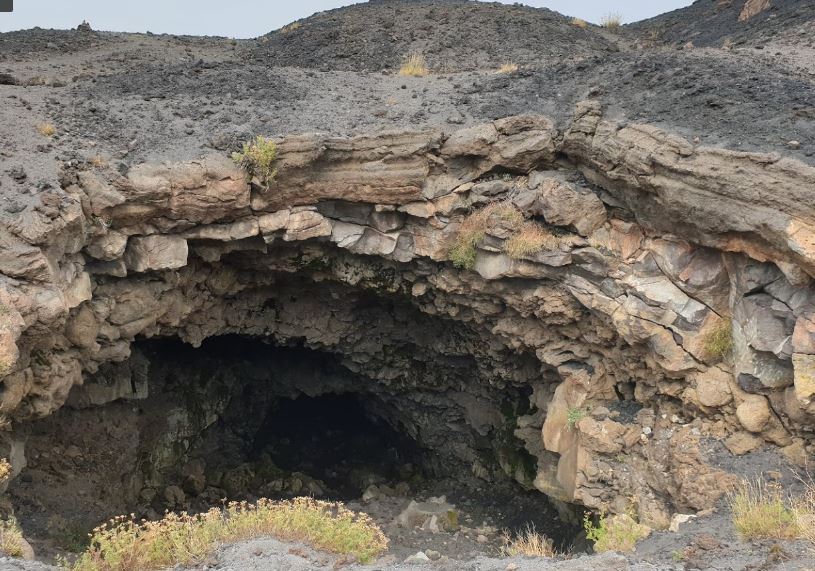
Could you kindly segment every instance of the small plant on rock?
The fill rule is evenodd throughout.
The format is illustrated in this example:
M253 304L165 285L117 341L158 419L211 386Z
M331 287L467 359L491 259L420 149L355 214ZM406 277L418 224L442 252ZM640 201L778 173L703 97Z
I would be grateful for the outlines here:
M52 137L56 134L57 128L51 123L46 122L40 123L36 126L38 132L43 136L48 137Z
M250 175L258 180L267 190L277 175L277 169L275 165L276 160L277 148L276 143L271 139L258 135L254 141L244 143L241 152L236 152L232 154L232 159L247 171Z
M341 554L354 555L362 564L370 561L387 549L388 540L377 525L365 514L352 512L340 503L330 503L302 497L278 502L262 499L253 504L242 502L231 502L224 510L212 509L205 513L196 515L168 513L159 521L135 521L126 517L116 518L94 530L88 550L80 556L72 567L73 571L155 571L179 565L183 566L196 565L211 555L219 544L239 541L262 536L272 536L285 541L303 542L315 548Z
M302 27L302 26L301 22L293 22L281 28L280 31L281 33L286 34L297 30Z
M588 27L588 23L584 20L576 17L571 20L570 24L579 28L584 29Z
M519 66L515 63L509 62L505 63L498 68L498 73L513 73L519 70Z
M527 222L522 226L518 232L508 239L504 245L504 250L511 258L516 259L535 254L545 249L550 250L557 248L558 244L558 239L550 231L536 223L532 222Z
M13 517L6 520L0 521L0 553L12 557L22 557L25 543L21 530L16 520Z
M10 478L12 471L12 466L6 458L0 458L0 485L6 481Z
M506 532L503 534L504 545L501 550L505 556L546 557L554 557L556 553L553 545L553 541L544 535L537 532L533 526L528 526L521 532L513 536Z
M574 407L570 407L567 411L567 417L566 417L568 429L574 429L575 425L582 419L586 416L586 411L580 408Z
M412 53L406 57L399 71L399 75L404 76L420 77L428 75L428 70L425 58L422 54L416 53Z
M722 319L708 330L703 339L704 349L705 353L711 358L725 359L731 353L733 345L732 326L732 321L729 319Z
M799 535L800 538L808 540L811 544L815 545L815 483L810 475L807 479L799 478L804 488L804 492L792 501L792 506Z
M583 525L587 539L594 543L594 550L599 553L607 551L630 552L634 550L637 542L650 534L650 528L637 522L631 514L620 514L608 516L601 512L596 525L588 513L584 516Z
M108 165L108 161L102 155L96 155L88 160L89 164L95 168L102 168Z
M617 13L608 13L601 18L601 26L608 29L615 30L619 28L622 22L622 18L621 14Z
M732 513L733 523L739 535L747 539L781 539L798 537L799 531L796 520L796 512L791 504L791 500L783 494L781 487L776 484L767 482L761 478L743 481L736 489L729 493L728 497Z
M493 203L471 214L460 224L453 243L447 255L456 267L464 269L471 269L475 266L477 244L483 240L491 224L500 224L512 230L517 230L523 223L523 216L519 210L509 203Z

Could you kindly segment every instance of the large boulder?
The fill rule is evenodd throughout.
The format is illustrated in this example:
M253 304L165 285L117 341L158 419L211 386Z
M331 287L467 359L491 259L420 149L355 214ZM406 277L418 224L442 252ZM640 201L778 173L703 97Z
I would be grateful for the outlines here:
M580 235L587 236L606 221L606 211L600 199L588 189L580 187L544 172L534 172L529 175L528 187L535 192L521 193L514 201L522 211L531 216L543 216L548 223L558 226L572 226Z
M736 414L739 421L744 428L750 432L757 433L762 431L768 424L772 414L766 398L759 395L747 395L743 401L738 406L736 410Z
M418 527L428 531L455 531L459 528L458 513L454 505L448 503L442 498L434 498L433 501L419 502L413 501L396 517L396 522L400 527L413 528Z

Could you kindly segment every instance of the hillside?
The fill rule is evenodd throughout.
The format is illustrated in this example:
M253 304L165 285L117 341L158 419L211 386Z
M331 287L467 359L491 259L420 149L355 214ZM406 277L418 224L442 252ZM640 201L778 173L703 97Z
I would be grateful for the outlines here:
M595 26L580 27L572 23L570 18L547 9L538 9L525 6L463 0L377 0L315 14L264 36L254 54L257 61L277 66L291 66L330 70L375 71L396 71L407 54L422 53L435 73L480 69L494 69L506 63L524 65L545 65L619 51L614 37Z

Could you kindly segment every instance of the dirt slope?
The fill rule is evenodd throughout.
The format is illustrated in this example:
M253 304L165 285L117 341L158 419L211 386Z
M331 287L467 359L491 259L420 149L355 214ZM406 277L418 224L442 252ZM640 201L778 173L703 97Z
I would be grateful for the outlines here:
M572 19L547 9L460 0L377 0L316 14L263 37L253 54L258 61L277 66L293 66L323 69L365 71L375 71L398 68L405 55L414 52L425 54L431 69L438 71L455 71L477 69L493 69L509 61L522 65L543 64L612 52L618 49L615 39L597 26L579 27L570 23Z
M690 41L697 47L721 47L726 41L734 45L762 45L768 42L793 38L812 47L815 39L812 34L806 34L815 18L815 3L810 0L770 0L768 8L742 21L738 21L746 3L741 0L698 0L690 6L633 24L629 28L644 38L667 44L683 45Z

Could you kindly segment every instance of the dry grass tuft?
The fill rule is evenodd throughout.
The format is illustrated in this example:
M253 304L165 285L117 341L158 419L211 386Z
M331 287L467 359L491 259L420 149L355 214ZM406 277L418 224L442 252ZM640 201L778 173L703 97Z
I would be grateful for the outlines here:
M815 484L810 477L807 481L800 479L805 486L805 490L801 497L793 500L792 505L799 537L806 540L815 545Z
M417 53L413 53L408 55L399 70L399 75L404 76L420 77L425 76L429 73L426 63L425 57L421 54Z
M500 66L497 71L499 73L513 73L518 71L519 67L517 63L508 62Z
M516 259L531 255L545 249L550 250L557 248L559 243L557 238L551 232L539 225L533 222L527 222L521 227L519 231L506 241L504 245L505 252L512 258Z
M52 137L56 134L57 128L51 123L46 122L40 123L36 126L37 131L43 136L48 137Z
M0 458L0 484L1 484L10 478L12 471L12 466L6 458Z
M618 29L621 25L622 19L622 15L618 13L608 13L602 17L600 23L602 27L609 29L614 30Z
M302 24L299 22L293 22L281 28L280 31L281 33L286 34L297 30L301 28Z
M17 522L13 517L7 520L0 521L0 553L12 557L21 557L23 554L24 539L20 528Z
M505 532L503 537L505 545L501 548L503 555L508 556L545 557L554 557L556 553L553 546L553 541L544 535L537 532L534 527L530 526L518 534L513 537Z
M261 536L272 536L283 540L304 542L318 549L355 556L360 562L367 563L386 550L388 541L382 531L367 515L352 512L339 503L324 502L308 498L296 498L292 500L276 502L262 499L255 504L243 502L229 504L224 510L214 509L200 515L168 514L161 520L154 522L137 522L125 517L117 518L93 531L90 548L83 553L72 567L73 571L155 571L178 565L186 566L198 564L212 554L218 544L238 541Z
M584 29L588 27L588 22L582 19L576 17L571 19L571 25Z
M519 210L509 203L493 203L469 215L460 225L456 234L453 244L448 253L450 259L457 268L472 269L475 263L477 245L484 238L488 228L494 225L501 225L511 230L518 230L523 223L523 215Z
M107 159L100 155L96 155L89 159L89 164L96 168L102 168L108 165Z
M793 508L791 500L783 494L781 487L773 483L768 483L760 477L753 480L745 480L734 490L729 493L728 497L732 513L733 523L739 535L746 539L791 539L799 536L798 513L802 516L810 516L815 504L810 504L807 508L803 502L797 510Z

